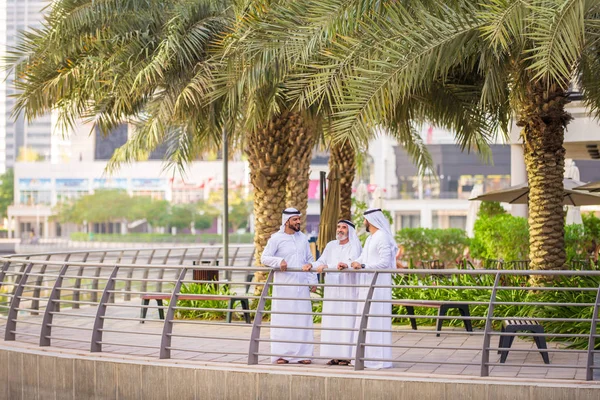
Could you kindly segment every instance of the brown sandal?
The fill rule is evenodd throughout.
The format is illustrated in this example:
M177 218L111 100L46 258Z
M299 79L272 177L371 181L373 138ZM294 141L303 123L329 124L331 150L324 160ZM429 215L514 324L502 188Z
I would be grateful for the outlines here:
M300 364L302 364L307 365L312 363L312 361L310 360L301 360L297 362Z
M281 358L279 358L276 362L276 363L281 365L282 364L288 364L289 362L288 360Z
M350 361L348 360L339 360L337 365L346 366L350 365Z
M335 359L330 360L328 363L327 361L327 365L339 365L339 361Z

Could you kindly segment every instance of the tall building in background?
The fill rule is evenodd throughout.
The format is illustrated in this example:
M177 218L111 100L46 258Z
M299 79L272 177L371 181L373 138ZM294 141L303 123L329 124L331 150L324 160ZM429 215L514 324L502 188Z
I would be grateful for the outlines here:
M11 114L15 101L13 97L15 90L12 83L14 78L9 74L5 80L5 71L0 78L0 173L13 166L21 149L28 149L31 158L35 155L41 159L45 160L50 158L51 136L52 129L50 114L44 116L30 123L26 122L22 115L15 119ZM46 0L0 0L0 56L4 56L7 50L14 47L17 43L20 31L28 29L41 27L43 9L50 3Z

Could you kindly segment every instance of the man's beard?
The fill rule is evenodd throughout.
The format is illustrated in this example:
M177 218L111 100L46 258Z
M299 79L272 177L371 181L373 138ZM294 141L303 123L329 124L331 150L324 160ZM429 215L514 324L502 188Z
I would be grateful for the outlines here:
M289 224L289 228L296 232L299 232L300 230L300 224L294 224L296 225Z
M337 233L336 237L338 241L343 241L347 239L348 239L348 235L346 235L342 233Z

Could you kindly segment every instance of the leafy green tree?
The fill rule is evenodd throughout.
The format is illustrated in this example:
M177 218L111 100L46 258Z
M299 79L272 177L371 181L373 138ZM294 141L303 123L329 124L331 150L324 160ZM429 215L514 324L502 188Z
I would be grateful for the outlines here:
M506 210L502 207L500 203L498 202L482 201L479 210L477 214L478 218L487 217L492 217L496 215L507 214Z
M195 208L193 205L183 204L180 204L171 206L168 219L168 224L170 227L174 227L178 229L178 230L182 229L189 228L194 220L195 216Z
M13 204L14 200L14 172L12 168L11 169L7 169L5 173L0 176L0 216L5 217L7 216L7 210L8 206Z
M169 215L169 202L165 200L155 200L148 196L137 196L133 198L134 209L132 215L135 217L132 219L144 219L153 227L165 227L168 225Z

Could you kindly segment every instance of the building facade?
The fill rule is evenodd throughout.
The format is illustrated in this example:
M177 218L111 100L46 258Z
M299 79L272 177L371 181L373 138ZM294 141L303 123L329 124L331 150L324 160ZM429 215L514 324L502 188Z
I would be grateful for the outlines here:
M28 153L30 158L50 159L51 145L52 122L50 113L31 122L27 122L23 115L12 116L15 100L12 96L17 92L13 86L13 77L11 73L2 71L0 78L0 173L4 173L7 168L12 168L21 152ZM17 45L20 32L27 29L40 28L43 16L43 9L48 6L49 1L33 0L1 0L0 5L0 56L4 57L10 49Z

